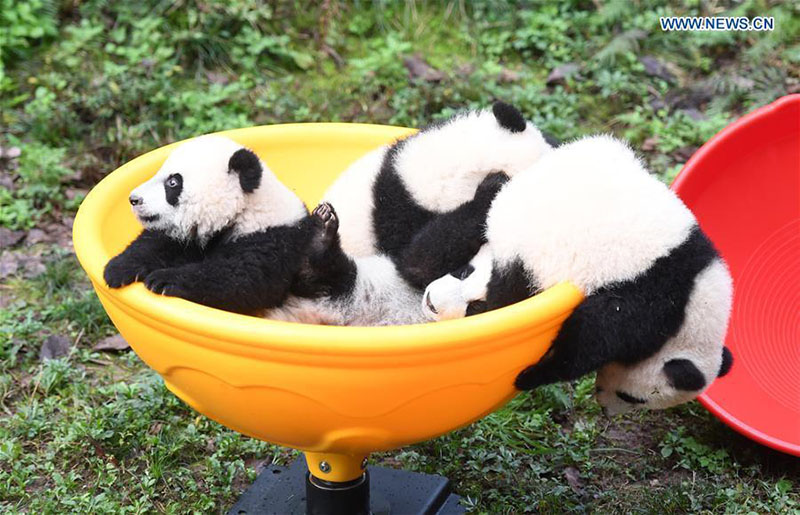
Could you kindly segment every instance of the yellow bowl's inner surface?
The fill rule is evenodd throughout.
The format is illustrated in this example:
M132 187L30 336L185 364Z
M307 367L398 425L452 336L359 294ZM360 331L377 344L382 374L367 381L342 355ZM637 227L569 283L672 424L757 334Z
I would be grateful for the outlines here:
M583 297L573 285L561 284L517 305L466 319L431 324L385 327L331 327L279 322L225 312L178 299L151 294L140 282L118 290L109 289L101 278L105 264L141 231L126 199L132 189L156 173L173 146L166 146L134 159L105 178L88 194L76 217L73 236L76 253L112 321L142 359L164 377L167 387L198 411L235 430L257 438L311 452L361 456L372 451L387 450L443 434L492 412L514 396L513 380L521 370L542 356L561 324ZM367 151L411 133L413 129L355 124L291 124L240 129L221 133L254 150L281 179L312 207L340 172Z

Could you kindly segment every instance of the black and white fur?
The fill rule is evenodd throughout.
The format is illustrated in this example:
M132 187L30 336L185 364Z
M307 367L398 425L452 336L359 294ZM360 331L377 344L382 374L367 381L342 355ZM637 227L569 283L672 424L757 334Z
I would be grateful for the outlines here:
M225 137L210 135L196 138L178 145L170 154L154 177L133 190L129 198L133 209L144 230L123 252L109 261L104 272L106 283L113 288L117 288L141 280L152 291L235 312L248 313L280 304L287 296L310 233L304 222L308 213L302 201L275 177L267 167L252 151Z
M265 313L266 318L290 321L330 325L373 326L421 323L427 319L419 307L422 290L406 280L390 257L380 253L371 256L351 257L343 251L339 231L339 220L332 204L322 203L312 213L305 224L310 232L309 242L301 259L301 263L289 296L282 305ZM490 174L479 184L474 198L462 206L485 212L507 177L500 174ZM483 219L475 219L474 224L483 224ZM470 242L456 241L455 245L464 245Z
M728 373L733 363L733 357L728 347L722 346L721 357L703 347L703 336L683 334L672 338L654 355L643 361L629 365L614 361L599 370L596 379L596 398L606 415L617 415L637 408L664 409L693 400L707 389L717 377L722 377ZM687 307L687 316L695 316L703 311ZM701 323L686 323L684 327L709 324L705 321ZM695 295L691 302L700 302ZM716 344L708 346L714 348Z
M349 256L360 257L382 254L388 256L397 266L399 272L410 284L421 290L434 279L466 264L485 242L484 225L487 210L497 188L508 178L529 166L551 149L542 134L512 106L499 102L490 109L466 112L397 142L370 152L348 168L325 194L324 199L335 206L341 221L340 230L342 247ZM478 186L491 176L496 184L487 186L485 195L481 195Z
M587 297L564 323L550 350L540 362L523 371L515 382L520 389L530 389L543 384L574 379L613 362L629 365L640 363L666 348L678 359L689 348L706 357L705 370L719 370L732 300L732 280L727 268L687 207L665 185L649 174L626 144L603 135L571 142L546 155L529 170L513 178L497 196L487 218L487 240L495 263L487 290L487 309L492 309L513 303L563 281L570 281L582 290Z
M626 144L605 136L595 136L560 146L526 171L512 178L497 196L487 216L487 244L493 263L486 291L486 309L494 309L520 301L565 280L577 285L587 297L564 323L550 350L540 362L524 370L516 380L517 387L528 390L547 383L574 379L598 369L598 400L611 413L634 407L662 408L688 401L703 392L715 377L730 367L731 355L723 346L732 302L732 280L727 268L685 204L647 171ZM445 287L444 278L431 284L425 296L429 299Z
M697 397L718 377L724 376L731 369L733 358L728 348L723 346L721 364L714 353L718 336L715 328L722 322L698 319L708 312L701 305L711 304L726 296L726 292L716 290L714 286L726 288L725 269L719 261L707 268L696 281L695 289L686 308L686 316L696 320L685 320L678 335L668 341L656 354L642 361L628 365L618 362L609 363L598 370L596 381L596 398L607 415L616 415L636 408L663 409L687 402ZM485 245L468 265L431 283L427 288L423 297L422 310L427 320L436 321L459 318L485 312L487 285L492 270L491 255ZM687 334L693 328L702 330L699 334Z
M339 222L334 206L323 202L310 215L311 238L304 254L290 295L282 305L266 312L264 316L268 319L329 325L354 326L373 326L410 324L423 322L424 318L419 309L420 292L401 277L391 259L384 255L377 255L353 258L343 252L338 234Z
M486 301L487 287L491 276L492 266L492 257L488 245L484 245L468 264L447 274L432 282L427 286L423 295L422 306L422 311L426 319L430 321L437 321L461 318L486 311Z

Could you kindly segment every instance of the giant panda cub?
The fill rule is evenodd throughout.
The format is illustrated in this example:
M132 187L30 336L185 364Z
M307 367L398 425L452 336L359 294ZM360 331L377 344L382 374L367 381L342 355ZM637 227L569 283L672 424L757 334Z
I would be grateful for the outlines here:
M707 388L716 378L726 375L732 366L733 356L727 347L722 347L722 360L718 370L714 345L704 345L702 341L685 334L669 339L656 354L642 361L627 365L619 362L613 362L599 368L596 379L596 398L606 415L616 415L636 408L663 409L687 402L695 398ZM486 311L486 292L492 269L491 257L487 245L467 265L434 281L427 287L423 296L422 310L427 321L437 321L460 318ZM713 330L713 324L706 325L704 321L685 321L681 330L687 331L694 327L705 326ZM703 310L693 306L687 306L687 316L702 316ZM692 303L713 302L713 298L703 299L699 293L691 298ZM708 296L712 297L718 293L712 290Z
M154 176L131 192L129 201L144 230L123 252L109 261L104 272L105 281L111 288L118 288L136 281L143 281L148 289L160 294L175 296L213 307L241 313L251 313L278 305L286 298L310 234L306 220L308 213L302 201L280 181L252 151L225 137L208 135L186 141L174 149Z
M726 266L687 208L666 186L649 174L627 145L608 136L594 136L563 145L508 182L496 197L487 217L487 246L493 262L485 294L485 309L495 309L525 299L562 281L571 281L587 296L563 324L549 351L540 362L524 370L515 381L519 389L531 389L544 384L575 379L598 369L598 401L611 413L637 407L663 408L691 400L731 367L732 357L724 342L732 301L732 280ZM447 287L448 278L444 277L428 286L423 304L429 317L437 317L435 300ZM450 313L467 311L464 301Z
M310 237L289 297L282 305L265 313L269 319L330 325L373 326L421 323L427 320L420 308L421 290L408 282L399 272L397 267L389 256L381 254L353 258L344 252L339 233L339 220L332 204L322 203L312 212L307 225ZM477 203L488 206L501 186L494 175L489 175L478 185L475 197L463 206L472 206Z
M497 102L489 109L466 112L426 128L414 135L368 153L348 168L324 195L324 200L336 207L340 221L341 246L346 254L356 257L383 254L393 261L402 277L421 291L433 280L466 264L484 243L485 216L495 192L510 177L529 166L551 149L541 132L525 120L519 111L508 104ZM475 194L481 183L490 195Z
M677 361L690 349L705 357L703 374L691 360L665 362L660 373L677 388L701 386L690 390L694 396L702 389L700 382L686 379L722 369L723 345L732 303L732 280L727 268L689 210L672 191L650 174L626 144L607 136L594 136L567 144L546 155L527 172L516 176L499 192L487 217L487 239L494 263L487 291L487 309L492 309L513 303L563 281L571 281L587 296L565 322L544 359L522 372L515 383L522 389L530 389L543 384L574 379L614 362L629 366L655 356L661 349L669 349Z

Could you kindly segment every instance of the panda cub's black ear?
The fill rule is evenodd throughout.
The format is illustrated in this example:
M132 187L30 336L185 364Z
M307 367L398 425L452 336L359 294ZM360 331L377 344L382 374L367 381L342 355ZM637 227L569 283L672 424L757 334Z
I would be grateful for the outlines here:
M240 184L244 192L250 193L259 187L263 170L259 159L253 151L243 148L238 150L230 157L229 164L229 173L238 173Z
M726 375L730 370L732 366L733 362L733 356L731 352L727 346L724 346L722 350L722 362L718 373L718 377L722 377Z
M526 122L521 112L511 105L497 100L493 105L492 108L493 113L500 126L513 133L523 132L526 128Z
M663 369L670 385L677 390L690 391L700 390L707 384L704 376L691 360L685 359L674 359L665 363Z

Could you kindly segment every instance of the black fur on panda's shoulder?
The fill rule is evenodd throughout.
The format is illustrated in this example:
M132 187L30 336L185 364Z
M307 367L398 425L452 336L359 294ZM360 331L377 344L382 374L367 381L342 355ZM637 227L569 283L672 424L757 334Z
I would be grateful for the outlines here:
M380 170L373 186L373 221L378 250L382 253L387 255L396 262L399 258L403 248L408 245L415 234L426 224L434 218L434 213L422 207L415 201L403 182L396 169L395 164L396 156L402 151L407 140L401 140L388 150L383 160Z
M252 151L246 148L242 148L233 153L229 160L229 172L237 173L243 191L247 193L251 193L259 187L263 171L261 163L257 155Z
M540 291L537 285L531 284L530 276L525 269L523 263L519 258L502 266L495 263L492 268L490 279L487 287L486 310L493 310L519 302L528 298Z
M177 297L209 306L234 312L249 314L280 305L288 295L312 231L300 222L295 224L272 227L231 239L230 232L217 234L204 248L202 259L176 266L169 266L150 272L144 279L145 285L154 292Z
M677 333L684 321L686 306L693 289L695 279L718 255L712 244L698 227L694 226L685 240L666 255L657 259L648 269L634 279L605 286L586 298L565 321L545 358L519 375L516 384L521 389L531 389L544 384L576 379L613 361L629 365L642 361L659 351L665 343Z

